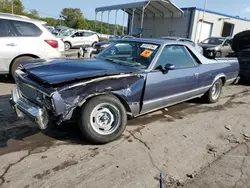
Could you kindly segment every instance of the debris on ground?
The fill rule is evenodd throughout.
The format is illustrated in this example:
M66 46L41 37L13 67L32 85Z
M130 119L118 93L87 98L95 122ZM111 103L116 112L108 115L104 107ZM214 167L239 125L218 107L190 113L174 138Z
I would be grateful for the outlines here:
M194 177L194 175L192 174L186 174L187 177L191 179L195 178Z
M240 143L240 142L236 137L235 135L231 135L226 138L229 142L230 143Z
M225 125L225 127L227 130L231 130L232 129L230 125Z
M246 133L243 134L243 135L246 140L250 140L250 134Z
M214 156L215 157L216 157L217 151L217 147L211 145L207 145L207 149L209 154L213 154Z

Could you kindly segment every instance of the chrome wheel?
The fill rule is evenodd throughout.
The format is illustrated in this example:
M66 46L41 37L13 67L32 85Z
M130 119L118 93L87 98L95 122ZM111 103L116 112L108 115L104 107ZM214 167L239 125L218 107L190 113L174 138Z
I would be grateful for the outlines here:
M213 100L217 100L220 95L221 91L221 87L219 82L217 82L213 85L212 90L212 98Z
M107 135L111 134L116 131L119 126L121 120L121 116L119 111L114 105L106 103L103 103L98 105L92 110L90 119L90 123L92 127L98 134L103 135Z
M70 45L67 41L66 43L64 43L65 50L69 50L70 49Z

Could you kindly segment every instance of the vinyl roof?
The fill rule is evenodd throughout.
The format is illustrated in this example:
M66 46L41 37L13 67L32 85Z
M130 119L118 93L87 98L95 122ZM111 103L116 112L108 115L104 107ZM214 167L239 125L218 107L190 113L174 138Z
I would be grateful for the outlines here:
M169 17L173 16L174 17L180 17L183 15L183 11L172 2L169 0L151 0L147 1L144 1L118 5L108 6L96 8L95 10L96 14L98 12L110 11L115 10L122 10L126 12L130 15L132 15L133 9L135 9L135 14L139 16L143 15L142 14L143 7L147 7L145 9L145 15L147 16L149 15L157 17L162 16Z

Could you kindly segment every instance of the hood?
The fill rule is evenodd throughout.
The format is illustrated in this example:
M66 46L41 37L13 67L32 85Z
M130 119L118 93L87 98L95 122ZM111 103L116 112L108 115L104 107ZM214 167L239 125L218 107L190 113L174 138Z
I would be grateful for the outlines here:
M59 84L65 82L82 79L86 79L90 78L106 76L111 75L116 75L120 74L129 73L139 72L141 70L132 67L124 66L113 63L108 61L97 59L88 60L74 59L58 59L54 60L38 60L36 61L34 60L30 63L23 65L23 70L40 81L46 84Z
M246 30L248 31L244 31L239 33L234 36L232 43L232 49L236 52L240 52L242 50L246 49L250 49L250 30Z
M220 45L207 44L199 43L198 45L204 49L210 48L214 48Z

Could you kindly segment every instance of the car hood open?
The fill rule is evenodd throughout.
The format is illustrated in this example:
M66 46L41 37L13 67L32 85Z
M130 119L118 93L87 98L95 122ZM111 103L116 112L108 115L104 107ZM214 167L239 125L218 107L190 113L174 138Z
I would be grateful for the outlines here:
M234 36L232 43L232 49L236 52L240 52L242 50L246 49L250 49L250 30L246 30L248 31L244 31L239 33Z
M141 70L139 69L127 66L124 66L107 61L98 59L87 60L75 59L58 59L54 60L33 60L29 63L23 65L23 70L36 79L45 84L58 84L75 80L85 79L106 76L115 75L138 72Z

